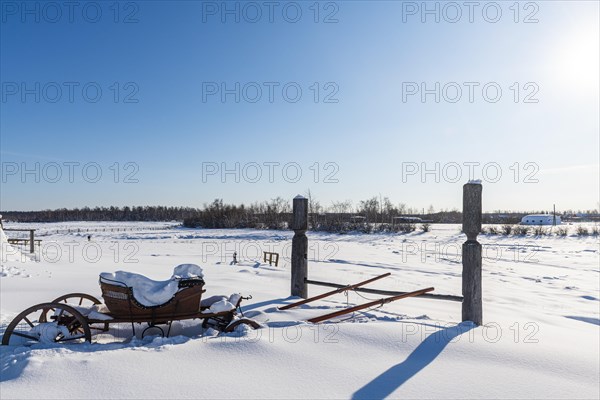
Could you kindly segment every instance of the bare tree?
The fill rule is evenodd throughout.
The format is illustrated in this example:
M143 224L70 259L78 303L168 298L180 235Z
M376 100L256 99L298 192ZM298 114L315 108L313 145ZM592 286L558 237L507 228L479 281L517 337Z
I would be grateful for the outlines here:
M318 229L319 225L319 214L321 214L323 210L320 204L314 197L309 188L306 193L308 200L308 206L309 222L312 229Z

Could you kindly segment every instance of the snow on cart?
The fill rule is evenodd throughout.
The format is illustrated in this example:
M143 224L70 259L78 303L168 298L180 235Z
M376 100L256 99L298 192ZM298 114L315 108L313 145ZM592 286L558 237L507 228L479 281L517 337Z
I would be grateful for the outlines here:
M83 293L70 293L57 298L51 302L35 305L18 314L8 326L2 338L2 345L19 344L80 342L91 342L94 333L108 332L110 324L131 323L134 336L136 325L146 324L142 332L142 337L147 334L157 334L169 336L173 321L200 319L204 328L211 327L223 332L230 332L240 325L248 325L255 329L261 327L258 323L250 319L239 317L238 312L242 300L252 298L234 294L228 297L222 296L215 296L202 300L202 295L205 291L202 269L195 264L183 264L176 267L171 278L165 281L154 281L142 275L121 271L100 274L99 282L104 303L91 295ZM168 326L166 334L161 326Z

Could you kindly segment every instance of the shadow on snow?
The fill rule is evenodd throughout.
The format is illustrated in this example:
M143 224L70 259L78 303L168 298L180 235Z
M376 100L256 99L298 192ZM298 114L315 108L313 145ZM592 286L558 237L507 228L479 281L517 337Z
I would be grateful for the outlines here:
M404 361L390 368L375 378L370 382L355 392L352 397L354 399L363 399L384 398L390 395L397 389L421 371L436 359L436 358L452 340L476 327L472 323L468 322L440 330L430 335L420 344L415 349Z

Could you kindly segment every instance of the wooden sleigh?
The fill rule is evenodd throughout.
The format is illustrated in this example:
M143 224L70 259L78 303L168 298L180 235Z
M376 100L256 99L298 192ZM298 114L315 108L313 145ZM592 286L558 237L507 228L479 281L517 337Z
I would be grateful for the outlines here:
M203 305L202 297L205 281L197 277L177 280L178 290L169 300L162 304L149 306L141 303L134 294L135 288L122 281L114 280L101 276L99 281L104 304L94 296L83 293L72 293L61 296L48 303L35 305L25 310L12 320L6 329L2 338L2 345L8 345L17 339L27 342L18 344L38 343L92 342L93 332L107 332L111 324L131 323L134 336L136 324L148 324L141 333L142 337L153 331L168 338L173 321L200 319L204 328L211 327L223 332L230 332L240 325L247 325L255 329L261 326L253 320L237 316L242 300L252 298L234 294L228 299L233 301L234 309L218 312L210 312L210 304ZM168 329L166 335L161 325L166 325ZM95 309L87 315L83 310Z

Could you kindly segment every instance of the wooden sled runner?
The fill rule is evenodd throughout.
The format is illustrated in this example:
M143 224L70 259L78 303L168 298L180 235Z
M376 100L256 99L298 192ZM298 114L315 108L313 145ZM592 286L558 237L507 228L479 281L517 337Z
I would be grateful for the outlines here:
M319 323L343 315L378 305L383 305L400 299L422 295L426 293L434 290L433 286L428 288L422 289L393 296L386 297L366 303L330 313L317 317L312 318L306 321L313 323ZM360 287L391 275L389 272L358 283L345 286L332 291L293 303L277 308L280 310L286 310L340 293Z

